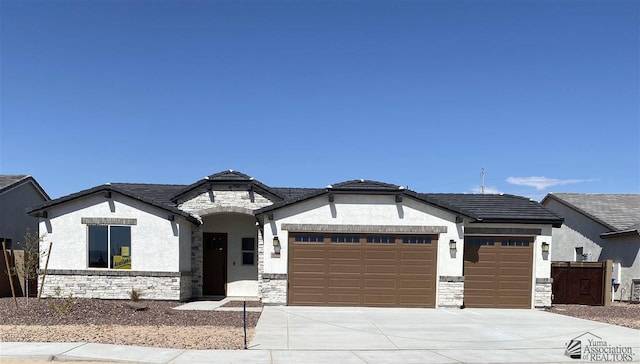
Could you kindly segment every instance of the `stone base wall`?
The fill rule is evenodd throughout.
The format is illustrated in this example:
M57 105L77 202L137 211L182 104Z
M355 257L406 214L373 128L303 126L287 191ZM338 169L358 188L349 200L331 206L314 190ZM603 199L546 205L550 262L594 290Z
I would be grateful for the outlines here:
M264 273L262 276L261 294L263 304L270 305L287 305L287 290L288 274L274 274Z
M553 278L536 278L535 292L534 299L534 306L538 308L546 307L550 307L552 304L552 286Z
M180 279L180 301L186 301L190 299L193 295L192 294L192 278L191 274L183 274Z
M630 299L631 302L640 302L640 279L633 279L632 281Z
M129 295L132 289L137 290L140 295L141 299L154 300L184 300L192 293L181 291L187 288L186 280L190 286L191 276L175 272L106 271L62 270L48 271L44 283L42 297L65 297L71 294L77 298L120 299L130 299ZM39 274L39 287L42 286L42 274Z
M438 302L437 307L454 307L458 308L463 305L464 293L464 277L460 276L439 276L438 295Z

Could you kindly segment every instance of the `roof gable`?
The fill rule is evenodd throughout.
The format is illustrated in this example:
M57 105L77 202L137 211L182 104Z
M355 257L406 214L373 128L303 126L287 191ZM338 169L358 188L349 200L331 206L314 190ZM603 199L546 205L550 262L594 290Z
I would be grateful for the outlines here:
M50 201L28 210L27 213L31 215L38 215L40 212L45 211L49 208L83 197L100 193L109 192L114 192L122 195L151 205L177 215L185 217L189 221L197 225L201 224L199 220L187 212L180 210L170 201L170 197L175 191L184 187L181 185L140 184L120 183L110 183L91 188Z
M627 230L640 223L640 194L596 194L574 193L556 193L547 195L542 201L543 206L548 200L553 199L599 223L614 231L620 231Z
M46 201L50 200L50 197L33 177L29 175L0 175L0 194L7 192L20 185L28 183L32 183L36 189L42 196Z
M276 200L283 200L283 197L275 190L245 174L234 170L228 170L213 174L208 176L190 185L185 187L178 191L170 198L174 203L184 196L206 184L229 184L246 185L248 188L255 189L262 191L269 195Z

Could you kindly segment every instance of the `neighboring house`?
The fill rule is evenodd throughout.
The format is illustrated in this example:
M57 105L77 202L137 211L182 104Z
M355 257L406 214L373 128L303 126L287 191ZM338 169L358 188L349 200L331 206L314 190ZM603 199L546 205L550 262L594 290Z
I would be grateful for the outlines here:
M26 211L28 207L40 204L51 199L33 177L26 175L0 175L0 245L4 240L6 248L11 250L11 258L16 259L13 250L20 250L18 243L23 241L27 228L33 234L38 234L38 219L28 215ZM5 266L4 255L0 259L2 275L0 273L0 296L4 297L11 294L11 289ZM20 288L24 293L24 277L20 276L19 278ZM19 256L22 257L21 251Z
M28 207L37 205L50 200L47 194L32 176L24 175L0 175L0 242L3 240L7 241L8 245L22 240L27 229L36 234L38 233L38 219L28 215L26 211Z
M632 299L636 301L640 299L640 194L592 194L570 193L556 193L547 195L540 203L564 218L564 225L553 230L554 245L553 250L553 261L602 261L613 260L614 297L616 299L628 300Z
M52 295L58 286L64 294L73 293L74 297L127 298L132 288L140 291L143 298L178 300L207 296L249 296L261 298L265 304L430 307L530 307L551 305L550 260L546 250L551 242L552 226L560 227L562 219L539 204L526 198L508 195L422 194L391 184L362 180L349 181L318 189L269 187L244 174L230 170L206 177L189 186L115 183L102 185L45 203L29 211L40 218L41 228L53 244L44 290L44 295Z

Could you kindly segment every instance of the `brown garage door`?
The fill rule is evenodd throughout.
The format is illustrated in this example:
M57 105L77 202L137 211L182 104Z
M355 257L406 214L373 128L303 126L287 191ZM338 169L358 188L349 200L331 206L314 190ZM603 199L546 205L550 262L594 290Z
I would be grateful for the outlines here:
M469 237L465 239L464 256L464 303L466 307L527 308L531 308L533 242L532 238L506 237Z
M326 234L289 233L289 283L288 304L293 305L403 307L435 307L435 289L437 236L409 235Z

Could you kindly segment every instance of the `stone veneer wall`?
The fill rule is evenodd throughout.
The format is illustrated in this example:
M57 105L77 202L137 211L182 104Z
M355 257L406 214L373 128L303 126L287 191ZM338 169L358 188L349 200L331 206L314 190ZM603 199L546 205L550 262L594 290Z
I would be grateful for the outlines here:
M534 307L550 307L552 303L552 286L553 278L536 278L535 292L534 299Z
M632 281L630 299L631 302L640 302L640 279L633 279Z
M258 296L261 300L263 296L263 285L264 265L265 261L264 256L264 232L263 228L258 230L257 254L258 254L257 258L258 262Z
M458 308L463 305L464 293L464 276L439 276L438 295L438 307L454 307Z
M192 227L191 257L191 265L192 269L191 284L192 296L197 297L201 297L203 293L203 288L202 284L203 280L203 235L202 226L203 225Z
M262 273L262 303L268 305L287 305L287 292L288 274L282 274Z
M191 291L182 291L191 283L191 275L177 272L159 272L88 270L49 270L46 275L42 297L55 297L57 287L61 296L73 295L73 297L82 298L117 299L130 299L129 294L133 288L139 292L142 299L165 300L185 300L189 298ZM42 286L43 275L39 274L39 287Z

